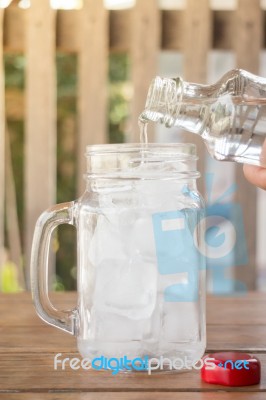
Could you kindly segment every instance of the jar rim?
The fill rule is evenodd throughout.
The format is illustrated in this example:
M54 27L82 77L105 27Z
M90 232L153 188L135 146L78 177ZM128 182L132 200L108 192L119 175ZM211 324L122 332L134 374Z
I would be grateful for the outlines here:
M97 155L111 153L118 153L116 152L126 153L137 152L143 150L144 152L151 150L160 152L161 154L165 153L175 155L175 156L179 155L183 158L188 158L192 160L198 160L196 145L192 143L186 143L182 142L180 143L150 143L146 144L136 143L130 143L108 144L102 144L90 145L86 146L86 151L85 156Z
M120 144L109 144L91 145L86 147L87 167L87 172L84 177L88 179L100 178L113 179L187 179L200 177L200 175L196 168L196 162L198 158L196 152L196 145L189 143L151 143L147 144L135 143L124 143Z

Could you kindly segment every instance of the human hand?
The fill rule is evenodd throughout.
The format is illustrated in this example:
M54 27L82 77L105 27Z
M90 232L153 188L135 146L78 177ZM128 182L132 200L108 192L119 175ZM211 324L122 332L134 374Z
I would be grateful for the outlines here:
M243 167L244 174L247 180L254 185L262 189L266 190L266 168L250 165L245 164Z

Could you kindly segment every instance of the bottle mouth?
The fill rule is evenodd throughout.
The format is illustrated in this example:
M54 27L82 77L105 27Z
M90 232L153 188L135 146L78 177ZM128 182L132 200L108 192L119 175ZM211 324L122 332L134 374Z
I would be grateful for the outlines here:
M184 84L183 80L179 77L174 79L172 78L162 78L157 76L152 82L149 89L146 102L144 111L140 114L140 121L145 123L150 121L163 123L166 127L172 127L175 121L175 116L178 115L181 105L184 89Z
M179 179L198 178L200 175L196 168L196 163L198 158L196 152L196 145L188 143L158 144L154 143L148 144L132 143L134 144L111 144L87 146L86 150L87 166L87 172L85 177L89 179L95 178L138 179Z

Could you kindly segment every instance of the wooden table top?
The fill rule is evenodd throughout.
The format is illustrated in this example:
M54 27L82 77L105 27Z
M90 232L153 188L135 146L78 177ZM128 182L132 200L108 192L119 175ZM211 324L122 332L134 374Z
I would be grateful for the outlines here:
M114 375L107 371L82 370L74 371L69 368L65 370L54 370L54 356L58 353L62 353L62 357L78 357L75 338L44 323L36 316L31 300L30 294L26 293L8 295L0 294L0 400L36 400L40 399L55 400L115 400L146 400L150 399L155 400L163 399L168 400L226 400L230 399L243 400L266 400L266 293L253 292L241 297L232 298L226 297L208 297L207 304L207 352L226 350L243 350L253 354L260 359L262 366L262 377L260 385L246 387L232 388L206 384L201 382L199 372L195 370L183 373L158 373L149 376L146 372ZM54 299L59 308L75 306L76 293L56 293Z

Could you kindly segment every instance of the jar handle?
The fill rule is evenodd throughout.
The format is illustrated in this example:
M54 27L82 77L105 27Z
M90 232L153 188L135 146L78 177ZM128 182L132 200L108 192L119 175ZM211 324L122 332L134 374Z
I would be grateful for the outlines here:
M34 304L39 317L47 323L56 327L73 335L76 335L77 325L77 310L75 309L65 311L56 309L52 304L49 298L48 291L48 259L51 235L54 229L61 224L70 224L76 226L75 217L76 202L68 202L55 205L42 213L37 221L35 228L32 247L31 262L31 285Z

